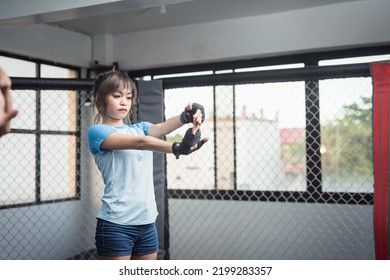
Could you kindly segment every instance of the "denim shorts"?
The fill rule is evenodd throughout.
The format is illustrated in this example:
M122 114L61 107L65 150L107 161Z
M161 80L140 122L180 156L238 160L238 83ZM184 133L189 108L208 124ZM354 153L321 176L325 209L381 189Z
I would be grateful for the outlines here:
M144 225L120 225L97 218L97 223L95 239L95 243L97 250L97 254L100 256L111 256L111 257L135 255L140 256L156 253L158 250L158 237L155 223Z

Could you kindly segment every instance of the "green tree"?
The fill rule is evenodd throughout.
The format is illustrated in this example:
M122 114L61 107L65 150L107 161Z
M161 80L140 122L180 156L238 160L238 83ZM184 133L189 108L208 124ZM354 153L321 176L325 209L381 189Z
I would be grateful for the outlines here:
M362 97L360 104L354 103L343 107L344 113L344 117L338 119L333 122L321 127L322 141L326 148L326 152L323 155L323 159L322 166L324 173L335 176L344 178L353 176L366 178L372 175L372 106L370 97Z

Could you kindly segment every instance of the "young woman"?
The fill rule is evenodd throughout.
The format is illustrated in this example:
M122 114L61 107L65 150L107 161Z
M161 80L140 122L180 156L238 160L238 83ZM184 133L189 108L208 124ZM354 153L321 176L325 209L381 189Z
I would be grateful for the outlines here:
M199 149L208 139L200 139L200 126L204 118L204 110L202 105L196 103L188 104L182 114L168 119L162 123L154 124L147 122L143 122L127 125L123 120L130 117L132 108L137 98L137 91L134 83L125 73L117 71L110 71L97 76L93 90L94 100L97 111L95 119L95 124L88 129L88 141L90 150L101 173L105 184L101 207L97 215L97 223L95 239L99 259L130 259L153 260L157 258L158 246L158 240L155 221L158 214L154 195L153 176L153 151L167 153L173 153L178 159L180 155L187 155ZM186 134L182 141L173 143L159 139L180 127L186 123L192 123L193 127L187 130Z

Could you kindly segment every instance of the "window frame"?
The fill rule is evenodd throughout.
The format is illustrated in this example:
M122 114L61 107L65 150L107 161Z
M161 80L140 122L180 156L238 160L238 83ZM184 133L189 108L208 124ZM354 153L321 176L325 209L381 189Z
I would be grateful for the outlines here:
M40 122L41 118L41 91L49 89L42 86L40 86L38 82L36 86L32 85L27 87L19 84L25 78L15 78L11 77L12 83L12 90L18 89L21 90L32 90L36 92L35 107L35 129L17 129L11 128L10 133L17 134L26 134L35 136L35 197L32 202L20 203L12 203L0 205L0 210L14 208L52 203L57 203L67 201L80 200L81 173L81 166L80 162L81 156L81 111L80 106L82 105L79 89L74 89L76 93L76 124L75 131L42 130ZM41 199L41 138L43 135L76 136L75 155L75 195L71 197L51 199ZM41 71L42 65L54 66L68 69L76 72L77 77L79 78L81 74L81 68L71 65L56 63L50 61L17 55L5 52L0 52L0 56L7 57L30 62L35 63L36 71L36 78L27 78L27 80L44 80L41 76ZM64 90L59 87L58 90Z

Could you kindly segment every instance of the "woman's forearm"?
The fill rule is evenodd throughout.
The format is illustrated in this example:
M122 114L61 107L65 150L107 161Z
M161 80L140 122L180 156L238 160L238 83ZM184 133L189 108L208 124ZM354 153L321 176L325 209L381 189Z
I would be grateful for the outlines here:
M158 138L160 138L165 135L166 135L183 126L183 124L180 120L180 116L174 116L161 123L157 124L154 124L149 127L148 135Z
M107 150L123 150L127 149L142 150L148 150L158 152L168 153L172 153L172 142L168 142L151 136L133 136L117 133L113 133L107 137L101 145L101 148Z

